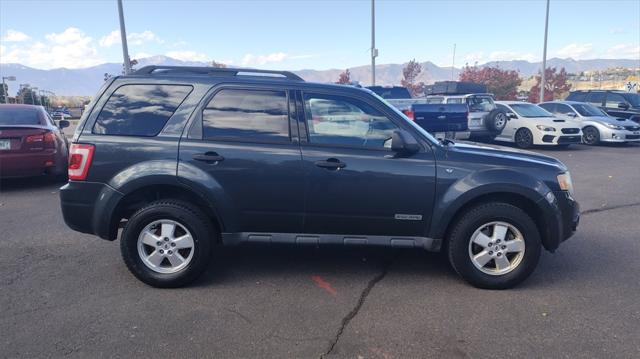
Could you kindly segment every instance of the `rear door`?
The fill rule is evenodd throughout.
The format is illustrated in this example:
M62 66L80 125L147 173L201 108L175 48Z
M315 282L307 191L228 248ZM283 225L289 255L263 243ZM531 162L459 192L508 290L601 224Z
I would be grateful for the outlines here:
M180 144L180 161L178 171L180 180L206 187L207 195L215 198L217 210L222 214L226 232L298 233L302 231L304 211L303 200L303 184L297 122L295 118L295 104L289 101L289 90L280 86L251 86L223 85L215 88L207 95L194 115L195 119L188 138L183 138Z
M424 236L430 221L435 189L435 165L432 150L426 146L420 152L408 157L397 156L390 148L392 132L401 128L401 120L371 101L345 94L314 92L299 93L299 102L303 103L304 113L301 123L301 144L305 182L306 213L304 229L306 233L331 234L395 236Z

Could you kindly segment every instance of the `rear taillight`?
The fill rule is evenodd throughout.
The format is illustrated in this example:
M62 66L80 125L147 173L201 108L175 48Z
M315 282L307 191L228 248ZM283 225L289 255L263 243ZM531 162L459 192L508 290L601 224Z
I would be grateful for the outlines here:
M409 119L414 120L414 112L410 110L404 110L403 112Z
M49 143L55 143L56 141L56 137L55 133L51 132L46 132L48 133L45 133L43 137L44 137L44 142Z
M70 146L69 153L68 178L72 180L82 181L86 179L92 160L95 149L94 145L84 144L75 144L75 143Z
M39 135L31 135L26 137L25 142L30 144L35 143L42 143L44 140L44 136L41 134L37 134Z

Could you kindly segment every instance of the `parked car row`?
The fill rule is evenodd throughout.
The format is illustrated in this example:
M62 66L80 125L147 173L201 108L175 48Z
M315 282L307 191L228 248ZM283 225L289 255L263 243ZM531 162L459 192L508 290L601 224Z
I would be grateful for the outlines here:
M387 102L395 106L422 127L442 138L453 132L457 138L469 138L475 140L492 140L510 142L521 148L528 148L537 145L567 146L579 143L594 145L604 142L626 143L640 141L640 95L616 91L600 90L571 92L568 99L580 99L588 102L570 101L552 101L536 105L519 101L503 101L495 102L492 95L487 93L458 93L469 89L480 90L479 85L447 81L432 85L427 96L419 99L386 99ZM381 86L376 93L384 93ZM389 94L400 93L397 89Z

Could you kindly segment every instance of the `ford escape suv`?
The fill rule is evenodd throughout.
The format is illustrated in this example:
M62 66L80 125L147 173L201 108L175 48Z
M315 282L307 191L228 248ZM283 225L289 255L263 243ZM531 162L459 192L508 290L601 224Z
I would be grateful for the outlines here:
M89 106L71 141L68 183L59 192L64 220L72 229L113 241L119 236L122 256L129 270L141 281L156 287L176 287L188 284L204 271L218 245L235 245L247 242L320 245L406 247L445 252L456 272L471 284L483 288L510 288L525 279L536 267L542 248L552 252L577 229L580 208L573 198L571 175L562 163L544 155L438 141L370 91L346 86L307 83L293 73L260 70L149 66L128 75L109 79Z

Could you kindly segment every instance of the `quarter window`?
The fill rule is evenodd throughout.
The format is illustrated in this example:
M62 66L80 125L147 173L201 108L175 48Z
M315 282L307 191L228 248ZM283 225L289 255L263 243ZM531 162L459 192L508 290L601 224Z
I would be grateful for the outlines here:
M379 111L366 103L358 100L339 96L306 94L304 97L309 139L311 144L326 144L364 148L375 148L382 149L391 147L391 138L393 133L398 127Z
M205 139L223 139L264 142L290 142L287 96L285 90L256 90L234 89L223 89L214 96L203 112L203 134Z
M146 136L150 137L158 134L175 111L192 90L192 86L174 85L160 85L147 84L143 85L124 85L115 90L102 109L93 127L93 134L115 135Z

